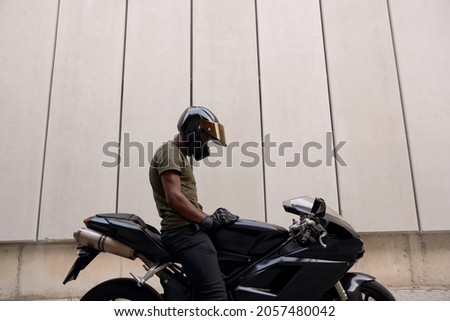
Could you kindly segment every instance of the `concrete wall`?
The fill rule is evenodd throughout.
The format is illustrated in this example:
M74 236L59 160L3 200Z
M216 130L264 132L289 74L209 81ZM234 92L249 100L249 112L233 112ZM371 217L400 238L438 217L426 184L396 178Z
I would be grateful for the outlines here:
M30 261L56 268L59 259L71 265L71 236L85 217L100 212L134 212L155 226L160 226L148 181L148 159L159 144L175 135L177 118L186 107L193 104L209 106L225 126L229 148L215 151L212 161L197 164L196 172L200 198L207 212L221 205L244 217L288 226L292 217L283 213L281 201L301 195L321 196L369 240L363 268L394 285L447 286L449 281L443 274L426 272L443 264L437 261L448 248L450 194L449 109L450 2L443 0L283 0L168 0L1 0L0 5L0 167L0 205L0 233L2 268L0 287L4 298L30 297L34 295L71 296L63 291L42 291L33 283L33 270L21 264ZM394 268L378 264L385 257L405 259ZM111 260L109 273L120 275L123 262ZM120 151L122 161L118 167L116 156Z

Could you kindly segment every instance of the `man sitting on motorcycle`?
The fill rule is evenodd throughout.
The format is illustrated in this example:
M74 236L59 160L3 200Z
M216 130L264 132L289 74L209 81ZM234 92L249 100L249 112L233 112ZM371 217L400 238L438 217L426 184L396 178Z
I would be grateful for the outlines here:
M174 255L182 265L185 272L195 291L198 300L227 300L227 293L218 262L216 250L207 233L212 230L224 225L233 223L239 218L222 208L216 210L212 215L208 215L203 212L197 196L196 184L192 166L187 156L193 156L197 161L209 156L208 140L226 146L223 126L219 122L217 118L211 111L204 107L189 107L183 112L178 123L178 133L173 140L165 143L157 150L152 160L149 175L155 201L161 220L161 228L162 242Z

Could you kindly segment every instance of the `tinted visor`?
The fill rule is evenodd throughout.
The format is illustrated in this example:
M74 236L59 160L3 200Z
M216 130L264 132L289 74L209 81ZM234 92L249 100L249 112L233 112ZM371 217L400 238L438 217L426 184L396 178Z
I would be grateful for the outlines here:
M199 121L199 126L207 133L211 136L211 140L216 143L225 147L226 147L226 143L224 129L223 125L219 123L206 120L203 119Z

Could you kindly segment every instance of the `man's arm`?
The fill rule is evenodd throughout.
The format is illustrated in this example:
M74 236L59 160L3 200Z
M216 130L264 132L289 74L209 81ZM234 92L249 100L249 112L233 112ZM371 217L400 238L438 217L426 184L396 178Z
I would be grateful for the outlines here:
M169 170L161 173L161 179L165 193L166 200L169 206L175 210L185 218L196 223L200 224L207 215L201 211L196 208L181 191L181 181L180 176L178 172L173 170Z

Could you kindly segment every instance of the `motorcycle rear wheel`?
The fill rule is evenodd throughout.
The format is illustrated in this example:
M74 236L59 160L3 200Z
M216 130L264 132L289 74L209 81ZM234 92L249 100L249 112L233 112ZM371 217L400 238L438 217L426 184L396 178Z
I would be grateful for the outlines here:
M142 286L138 286L135 280L128 278L115 278L117 279L112 279L99 284L87 292L79 301L115 301L119 300L140 301L160 301L162 298L155 289L146 284Z

